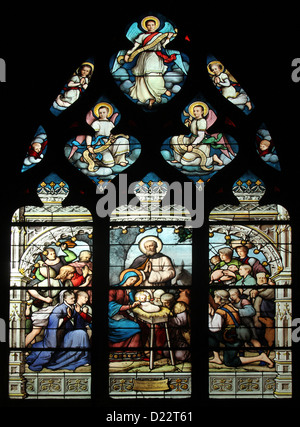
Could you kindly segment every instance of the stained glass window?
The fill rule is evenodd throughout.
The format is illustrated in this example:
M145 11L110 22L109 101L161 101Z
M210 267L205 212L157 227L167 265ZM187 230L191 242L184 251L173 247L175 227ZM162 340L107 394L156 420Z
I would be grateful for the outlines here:
M2 217L3 231L3 299L0 309L0 344L1 376L0 400L10 407L40 403L91 407L110 421L124 421L123 413L144 412L148 421L151 413L156 421L169 409L172 420L193 409L193 418L200 418L204 412L217 412L218 403L226 408L240 399L254 399L257 407L288 405L298 401L298 353L294 330L300 302L297 280L297 205L297 104L290 99L297 91L296 85L285 84L291 59L283 48L279 62L278 46L289 45L280 39L273 55L261 28L259 44L253 43L253 24L229 7L230 19L225 18L226 10L197 14L192 7L162 6L157 10L131 6L83 11L80 25L69 17L56 17L48 31L33 25L34 39L27 42L29 24L18 40L21 52L8 62L6 82L1 82L4 127L9 127L3 141ZM43 41L40 49L32 48L38 39ZM15 75L14 85L9 83L12 71Z
M292 397L292 365L291 334L292 311L291 300L292 296L291 265L291 229L289 223L289 214L283 206L276 204L258 205L266 189L264 183L249 171L234 183L233 192L239 201L239 205L219 205L210 213L209 243L210 247L209 258L210 268L209 279L209 350L210 354L209 395L213 398L222 397L236 398L249 396L263 398Z
M12 218L11 237L10 310L9 335L10 354L9 359L9 394L11 398L85 398L90 397L91 389L92 286L93 258L93 233L91 213L85 208L80 206L63 207L62 203L69 193L68 184L55 174L51 173L39 184L37 192L43 206L25 206L17 209Z
M188 219L190 215L183 206L173 205L161 206L162 199L167 195L168 187L151 172L136 184L135 193L141 203L140 207L129 209L122 205L112 212L110 232L110 276L108 317L109 321L108 333L109 349L109 393L113 398L176 397L191 397L191 333L192 235L192 230L182 225L182 221ZM156 224L148 225L149 222L160 220Z

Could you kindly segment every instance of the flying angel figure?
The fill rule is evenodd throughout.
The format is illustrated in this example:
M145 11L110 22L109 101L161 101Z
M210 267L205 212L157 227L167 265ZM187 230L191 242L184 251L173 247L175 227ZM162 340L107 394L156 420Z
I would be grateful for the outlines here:
M159 104L166 101L180 89L180 85L184 80L187 73L187 63L183 61L182 55L179 51L175 50L166 49L166 45L177 36L177 30L170 22L164 22L163 26L157 16L147 16L141 22L139 26L137 23L132 24L126 36L133 44L132 49L127 50L120 50L113 60L111 67L111 72L115 79L121 82L120 86L128 95L133 100L147 106L150 110L154 104Z

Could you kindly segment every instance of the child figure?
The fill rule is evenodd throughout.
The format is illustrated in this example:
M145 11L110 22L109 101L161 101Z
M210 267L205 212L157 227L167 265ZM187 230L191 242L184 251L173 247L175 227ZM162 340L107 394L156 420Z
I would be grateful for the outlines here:
M236 265L232 264L225 268L225 269L221 268L216 270L212 272L211 276L211 280L210 283L216 283L214 284L221 282L222 284L231 285L235 283L236 279L236 275L238 271L238 267Z
M135 301L140 301L140 303L139 307L144 311L148 313L152 313L160 311L160 306L154 305L154 304L150 302L150 293L146 291L140 291L135 294Z
M77 100L82 92L87 89L93 70L92 65L88 63L83 63L70 79L70 80L64 88L62 93L59 94L56 99L58 106L67 108Z
M236 286L242 287L245 286L256 286L256 281L254 277L252 275L252 268L250 265L246 264L242 264L239 268L239 273L241 277L241 279L236 282Z
M214 268L219 263L221 262L221 259L219 255L215 255L211 257L210 260L211 263Z
M161 289L158 289L153 292L153 304L157 306L162 306L161 296L165 293L165 291Z
M90 305L88 304L89 298L88 292L81 290L75 292L76 298L75 308L76 312L80 315L81 319L82 328L84 329L85 328L89 337L90 340L92 336L92 309Z
M262 139L259 145L259 151L260 155L264 155L270 153L270 151L271 141L264 139Z
M252 108L252 104L248 96L242 88L240 88L240 92L236 90L238 83L228 71L229 70L224 70L223 64L217 61L214 61L208 65L211 75L213 83L220 91L224 97L234 104L238 106L243 109L246 105L250 111Z

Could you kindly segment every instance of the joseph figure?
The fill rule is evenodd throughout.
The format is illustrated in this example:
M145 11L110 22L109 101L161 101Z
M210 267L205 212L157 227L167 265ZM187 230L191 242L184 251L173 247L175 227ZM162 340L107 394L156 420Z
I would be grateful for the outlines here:
M141 271L144 279L141 285L149 287L167 286L171 286L171 280L175 277L176 273L173 265L171 259L167 256L160 252L162 248L162 243L160 239L155 236L147 236L140 241L139 247L143 255L138 256L133 262L130 267Z

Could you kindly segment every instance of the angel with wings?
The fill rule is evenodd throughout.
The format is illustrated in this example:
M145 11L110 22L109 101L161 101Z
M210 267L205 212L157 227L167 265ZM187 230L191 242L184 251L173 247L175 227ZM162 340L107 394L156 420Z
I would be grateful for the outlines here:
M72 147L68 157L70 161L76 152L82 153L80 161L87 164L87 168L89 172L96 172L100 167L109 168L118 165L125 167L128 163L126 156L129 152L129 135L117 134L115 135L111 133L115 126L115 123L118 113L114 111L112 105L106 102L100 102L87 114L86 121L95 131L95 135L79 135L72 142Z
M169 56L162 54L162 49L170 40L174 33L170 32L166 33L161 33L156 31L158 22L152 18L146 19L145 26L147 32L140 34L135 40L134 47L126 52L124 59L126 62L130 61L132 54L137 52L140 48L139 56L136 64L132 71L135 76L135 84L130 90L130 94L133 99L139 99L143 104L149 100L149 108L155 102L161 103L161 95L165 94L168 96L172 95L170 91L166 90L163 75L167 69L165 63L166 61L170 62L176 58L175 53Z
M245 91L241 88L237 81L231 74L224 66L220 61L214 60L208 63L207 68L210 75L213 83L220 91L224 97L235 105L243 110L252 111L253 105Z
M174 159L171 163L180 163L184 166L199 166L202 171L212 171L214 168L214 164L221 166L223 165L223 161L216 153L212 154L211 152L211 148L220 149L223 154L229 158L234 154L225 136L221 133L215 134L208 134L207 130L216 120L216 116L213 110L208 107L206 103L199 101L191 103L188 109L188 113L184 111L183 114L187 117L184 124L189 127L191 132L189 136L181 135L172 137L170 141L170 146L173 151Z
M127 34L127 38L133 43L133 47L128 50L121 50L116 56L113 64L111 68L111 72L116 79L121 78L125 80L125 74L128 75L128 84L121 87L127 87L127 91L130 98L142 104L147 105L150 110L154 104L159 104L168 100L174 93L172 89L175 83L172 80L176 74L176 86L179 91L178 81L182 82L187 71L180 52L178 51L166 49L167 44L177 35L177 29L170 23L166 21L162 21L156 16L147 16L142 20L140 24L136 23L132 24Z

